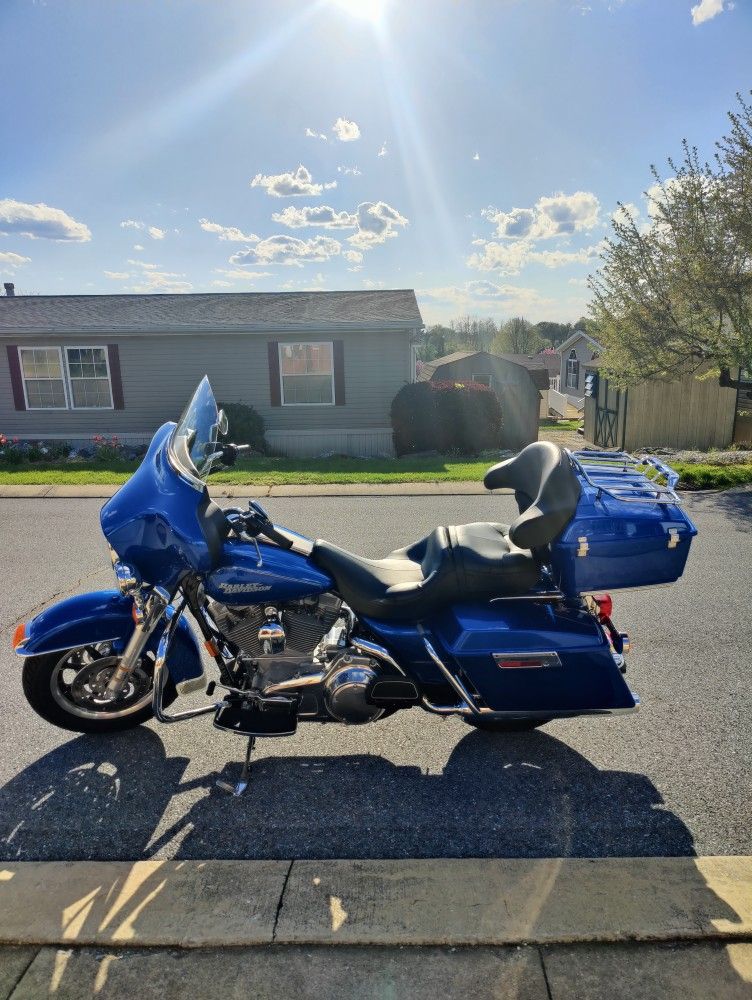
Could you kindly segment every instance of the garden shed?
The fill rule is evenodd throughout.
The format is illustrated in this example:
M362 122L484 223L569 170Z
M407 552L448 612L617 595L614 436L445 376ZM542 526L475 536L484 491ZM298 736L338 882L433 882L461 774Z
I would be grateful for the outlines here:
M548 390L549 382L548 372L542 360L518 355L506 357L483 351L460 351L422 364L418 377L420 381L434 381L479 382L493 388L500 401L502 412L502 448L517 451L538 438L541 392Z
M748 390L721 387L716 376L705 379L690 376L671 382L651 379L625 389L619 389L601 373L599 360L586 363L584 438L601 448L634 451L646 448L667 448L701 450L727 447L736 440L741 440L747 426L738 414L743 412L743 402L752 386L751 382ZM738 378L738 369L731 377Z

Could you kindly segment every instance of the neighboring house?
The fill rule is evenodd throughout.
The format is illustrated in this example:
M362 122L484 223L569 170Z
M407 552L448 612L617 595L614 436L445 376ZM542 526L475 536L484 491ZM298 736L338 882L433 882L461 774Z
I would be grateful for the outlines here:
M523 355L494 355L484 351L460 351L422 364L419 377L420 381L474 381L490 386L500 399L503 418L502 447L517 450L537 439L541 394L548 386L548 375L543 363L536 358Z
M645 448L706 449L726 447L734 441L747 441L752 427L744 419L746 399L752 400L752 379L738 389L720 387L717 378L700 379L690 376L671 382L648 380L621 391L599 372L599 361L593 360L585 365L589 381L584 412L584 438L600 448L633 451Z
M414 342L423 324L413 290L340 291L336 292L27 296L13 296L12 286L0 301L0 399L0 431L10 437L83 441L96 434L115 435L126 441L146 441L163 422L177 419L202 376L207 373L219 401L252 404L264 418L268 444L285 454L305 456L331 452L364 455L391 454L390 403L401 386L414 379Z
M582 414L585 391L585 365L599 355L603 349L597 341L579 329L559 346L560 366L558 387L549 393L549 402L551 409L563 417L574 417Z

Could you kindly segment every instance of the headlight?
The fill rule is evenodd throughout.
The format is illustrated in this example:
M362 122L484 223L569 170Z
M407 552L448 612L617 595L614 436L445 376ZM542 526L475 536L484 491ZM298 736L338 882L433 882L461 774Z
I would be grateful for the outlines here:
M140 575L137 570L133 567L120 561L116 561L113 566L116 578L118 588L123 596L129 596L135 593L141 589L142 581Z

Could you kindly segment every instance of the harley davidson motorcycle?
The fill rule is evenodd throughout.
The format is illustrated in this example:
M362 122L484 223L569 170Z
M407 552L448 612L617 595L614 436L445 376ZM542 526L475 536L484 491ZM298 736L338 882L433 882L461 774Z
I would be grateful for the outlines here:
M678 503L676 473L652 456L636 459L619 452L568 452L549 442L537 442L488 470L483 481L487 489L513 489L519 512L512 524L476 523L437 527L423 538L380 559L364 558L323 540L314 541L273 523L261 504L252 500L246 509L222 509L210 499L205 480L214 467L232 465L243 448L226 442L227 421L204 377L179 422L159 428L139 469L101 510L101 526L110 548L117 588L65 599L16 629L13 648L25 658L22 677L25 694L34 710L53 725L80 732L107 733L133 727L153 717L168 724L212 713L216 728L248 739L241 779L227 789L239 796L248 785L250 757L256 738L290 736L301 721L368 724L414 706L441 716L458 715L474 727L499 732L530 729L556 718L633 712L640 702L624 681L629 641L612 623L612 598L604 590L668 584L682 576L695 528ZM170 712L178 696L203 688L211 703ZM199 638L216 669L207 681Z

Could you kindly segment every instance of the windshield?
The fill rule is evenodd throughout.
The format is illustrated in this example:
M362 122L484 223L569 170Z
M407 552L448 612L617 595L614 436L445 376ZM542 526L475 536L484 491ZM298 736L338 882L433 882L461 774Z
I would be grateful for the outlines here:
M204 376L179 421L171 439L171 456L178 469L198 485L203 485L203 481L210 472L215 461L213 457L216 452L220 418L216 401L208 377Z

